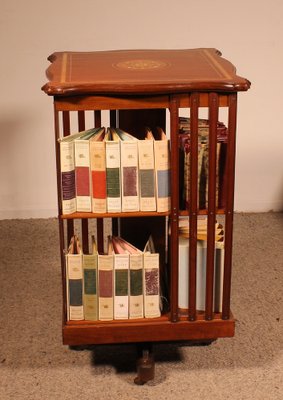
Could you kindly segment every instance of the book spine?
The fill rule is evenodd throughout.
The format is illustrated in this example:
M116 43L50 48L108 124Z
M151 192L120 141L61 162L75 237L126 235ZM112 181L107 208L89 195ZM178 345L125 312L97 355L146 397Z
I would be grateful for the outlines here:
M140 201L140 211L156 211L155 181L154 158L153 140L139 140L138 143L139 165L139 179L140 185L139 184L140 193L139 191Z
M92 211L95 213L106 213L106 175L105 152L105 141L90 141L90 166L91 172L92 194Z
M113 315L114 317L113 310L113 255L98 255L98 274L99 296L99 320L113 320Z
M121 159L122 181L122 212L139 211L139 202L138 179L138 145L137 141L121 141Z
M67 275L68 311L68 320L84 320L83 294L83 284L82 261L82 256L78 254L67 254L66 257Z
M61 177L62 199L62 210L63 214L70 214L76 212L76 195L75 172L75 165L74 146L74 142L60 142L60 159Z
M129 311L129 318L132 319L139 318L143 318L144 314L143 299L143 254L130 254L130 288Z
M160 290L159 267L159 253L149 253L145 252L144 255L144 314L145 318L151 318L160 316Z
M107 187L107 212L121 212L121 183L120 170L121 166L120 161L120 143L113 141L106 141L106 173L107 179L106 177Z
M114 319L128 319L129 315L129 254L114 254L114 272L115 270L114 279Z
M90 168L89 145L89 140L81 140L77 139L74 143L75 143L75 161L76 183L76 193L77 207L77 211L82 212L91 212L91 202L90 179Z
M169 144L169 140L155 140L154 143L155 165L156 175L156 189L157 211L160 212L165 212L170 210L170 203L171 205L170 196L170 165Z
M86 320L98 320L98 310L97 287L97 255L95 254L93 255L83 255L83 284L84 282L83 289L84 287L83 294L84 316Z

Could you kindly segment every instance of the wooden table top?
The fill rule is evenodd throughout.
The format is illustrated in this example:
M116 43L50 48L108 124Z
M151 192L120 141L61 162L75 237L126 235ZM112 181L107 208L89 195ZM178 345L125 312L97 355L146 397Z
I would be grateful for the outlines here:
M228 92L245 91L249 89L250 83L247 79L237 76L235 67L228 61L221 57L221 53L215 49L207 48L178 50L127 50L84 52L55 52L48 59L51 63L45 74L49 81L42 88L48 95L57 96L96 94L126 95L183 93L191 91L213 91Z

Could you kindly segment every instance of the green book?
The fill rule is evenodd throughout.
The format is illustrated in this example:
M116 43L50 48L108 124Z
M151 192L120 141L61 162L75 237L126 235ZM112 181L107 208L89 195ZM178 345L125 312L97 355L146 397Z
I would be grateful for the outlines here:
M84 312L84 316L86 320L98 320L98 307L97 284L97 272L98 256L95 243L93 238L93 254L83 255L82 263L83 265L83 296Z
M107 212L121 212L121 183L120 170L121 166L120 155L120 140L118 136L109 128L105 137L106 141L106 181L107 203Z

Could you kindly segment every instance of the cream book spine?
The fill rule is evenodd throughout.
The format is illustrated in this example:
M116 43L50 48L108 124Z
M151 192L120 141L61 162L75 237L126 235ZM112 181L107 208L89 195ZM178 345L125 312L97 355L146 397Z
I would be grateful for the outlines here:
M144 281L144 314L145 318L152 318L160 316L160 290L159 267L159 253L154 253L144 252L143 256L144 258L144 275L143 273Z
M155 183L155 174L154 151L154 140L138 140L139 178L139 193L140 207L140 211L156 211L156 206Z
M66 276L67 284L67 320L84 320L83 294L83 283L82 260L82 254L66 254L66 262L67 272Z
M130 254L130 287L129 310L129 318L131 319L140 318L144 318L143 291L143 253L138 254Z
M120 143L121 149L121 161L122 183L122 212L132 212L139 211L139 193L138 189L139 185L138 172L138 145L137 140L133 140L125 141L122 140Z
M62 198L62 214L70 214L76 212L76 195L75 172L75 166L74 145L74 141L60 141L59 145L60 147L60 160L61 176Z
M129 254L115 254L114 257L114 319L129 319Z
M107 180L106 178L107 186L107 212L121 212L121 165L120 142L112 140L106 140L106 172Z
M75 161L76 183L76 190L77 212L92 212L91 197L91 191L90 187L91 183L90 176L90 159L89 140L80 139L76 139L74 143L75 145Z
M165 135L164 139L154 141L155 168L156 174L156 190L157 212L165 212L170 210L171 199L170 198L170 156L169 141Z
M83 298L84 312L84 316L86 320L98 320L98 309L97 286L97 265L98 259L97 261L98 255L96 254L85 254L82 256L83 270Z
M92 211L94 213L106 213L107 209L106 204L106 159L105 161L106 154L105 145L105 141L90 140L89 148L90 154L90 163L91 177Z
M113 310L113 288L114 290L113 281L113 255L98 255L98 274L99 296L99 320L113 320L114 315Z

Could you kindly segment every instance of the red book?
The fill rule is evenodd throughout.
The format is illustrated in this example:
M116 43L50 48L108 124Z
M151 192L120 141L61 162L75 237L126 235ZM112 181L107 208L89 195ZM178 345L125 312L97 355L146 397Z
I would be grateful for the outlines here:
M89 168L87 167L76 167L76 181L77 183L76 188L77 196L89 196L90 194L90 189L89 172Z

